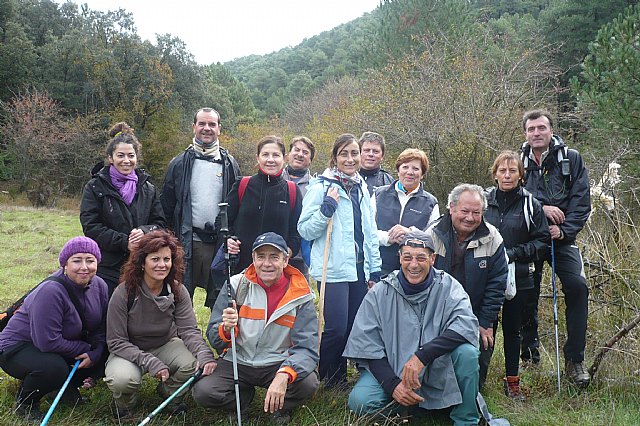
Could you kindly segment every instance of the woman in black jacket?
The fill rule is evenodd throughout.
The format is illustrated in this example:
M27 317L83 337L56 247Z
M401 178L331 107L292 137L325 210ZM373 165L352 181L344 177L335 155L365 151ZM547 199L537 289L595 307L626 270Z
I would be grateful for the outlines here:
M107 282L110 297L119 282L120 270L132 249L146 232L166 226L164 214L155 187L149 180L149 176L144 170L136 168L141 147L132 129L124 121L114 125L108 132L109 139L106 150L109 165L97 164L92 171L93 178L85 185L80 208L80 219L84 234L97 242L102 252L102 261L98 268L97 274Z
M519 385L519 362L521 317L527 291L533 291L533 262L544 257L550 237L547 221L540 203L528 192L520 186L524 175L524 167L518 155L512 151L502 151L495 160L491 170L497 186L487 190L488 205L484 219L495 226L502 235L511 271L515 271L516 295L510 300L505 300L502 315L502 322L504 337L504 350L506 375L505 382L505 394L512 399L525 400Z
M258 173L250 177L244 177L236 182L227 197L229 226L232 234L238 237L239 241L228 239L229 253L240 255L235 268L236 273L241 272L252 263L252 244L259 235L268 232L274 232L282 236L287 243L289 250L289 256L298 252L300 248L301 240L297 227L302 207L302 196L298 187L282 178L282 173L285 162L286 149L284 144L278 136L267 136L258 141L256 157L259 169Z

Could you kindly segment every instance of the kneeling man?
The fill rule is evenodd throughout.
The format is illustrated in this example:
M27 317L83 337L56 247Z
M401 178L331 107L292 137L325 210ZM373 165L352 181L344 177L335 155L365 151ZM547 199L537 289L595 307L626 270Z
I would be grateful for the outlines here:
M273 413L273 420L280 425L290 421L290 411L315 395L319 382L315 371L318 361L318 337L317 318L313 301L315 296L304 277L299 271L288 265L288 250L285 240L278 234L270 232L258 236L253 245L253 263L242 273L231 277L232 292L235 296L234 307L228 307L226 283L221 291L213 309L207 331L207 337L212 347L219 353L223 353L214 372L198 381L193 389L193 396L196 402L207 408L219 408L229 412L230 418L235 416L235 396L231 349L231 329L235 327L241 411L245 415L255 393L255 386L267 388L263 411Z
M359 415L374 414L386 416L397 413L421 414L422 409L438 409L452 407L450 416L455 425L476 425L480 419L476 404L479 376L478 357L479 327L467 294L461 285L447 273L431 268L435 259L433 241L424 232L414 231L406 235L400 247L401 270L393 272L373 287L365 297L359 309L343 355L354 360L360 369L360 377L349 396L349 408Z

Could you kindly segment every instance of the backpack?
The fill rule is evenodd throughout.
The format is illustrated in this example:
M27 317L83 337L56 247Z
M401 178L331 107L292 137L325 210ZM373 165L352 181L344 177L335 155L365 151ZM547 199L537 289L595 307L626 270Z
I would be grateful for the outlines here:
M291 212L295 208L296 198L296 187L294 182L286 180L289 194L289 203ZM241 204L243 197L249 182L250 176L243 176L239 184L238 190L238 194L239 204Z
M63 286L67 292L71 301L79 314L82 324L82 340L87 340L88 336L88 332L86 324L87 322L83 311L80 307L79 301L76 296L67 289L62 278L54 276L49 276L31 289L19 299L8 307L6 311L0 313L0 331L4 330L9 321L20 308L23 304L26 298L37 288L43 283L49 281L53 281L57 282Z

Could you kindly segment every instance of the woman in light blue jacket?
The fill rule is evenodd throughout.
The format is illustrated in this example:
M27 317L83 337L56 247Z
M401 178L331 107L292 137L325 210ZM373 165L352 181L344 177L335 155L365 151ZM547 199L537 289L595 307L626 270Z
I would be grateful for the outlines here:
M326 275L327 286L325 290L324 313L325 326L321 341L319 370L320 376L328 387L346 384L346 359L342 355L357 311L369 287L380 279L381 262L378 247L377 230L367 187L358 172L360 165L360 148L355 137L350 134L343 134L337 138L333 146L330 167L320 176L312 180L309 185L298 224L298 230L302 238L313 242L311 253L310 275L320 283L322 277L324 253L329 219L333 221Z

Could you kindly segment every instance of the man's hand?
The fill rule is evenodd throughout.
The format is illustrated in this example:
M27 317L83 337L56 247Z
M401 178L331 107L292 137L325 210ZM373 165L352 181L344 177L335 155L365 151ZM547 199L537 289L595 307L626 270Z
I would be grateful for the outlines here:
M556 240L561 239L562 235L562 232L558 225L550 225L549 228L551 236L552 239Z
M561 209L555 206L547 205L543 206L543 208L545 215L549 220L552 224L558 225L564 223L565 219L565 216Z
M228 307L224 309L222 315L223 327L225 331L230 333L231 329L237 326L238 320L238 315L236 307L236 303L234 299L233 303L233 307Z
M481 325L479 328L483 348L486 350L493 347L494 343L493 336L493 329L492 327L484 329Z
M423 398L412 390L406 387L403 382L400 382L394 390L392 395L393 399L401 405L407 407L415 405L425 400Z
M240 244L241 244L240 240L237 240L232 238L228 238L227 241L227 245L229 254L234 255L238 254L240 251Z
M203 370L202 374L203 376L207 376L211 374L215 369L217 367L217 363L214 361L212 361L207 363L203 366ZM199 364L196 367L196 371L200 369Z
M92 366L93 365L93 361L92 361L87 353L82 353L84 354L79 355L74 359L78 360L82 360L78 367L79 368L88 368Z
M411 389L418 389L421 387L419 379L419 375L425 367L424 365L416 355L412 355L411 357L404 366L402 372L402 382L406 388Z
M274 413L274 412L282 409L284 403L289 377L288 373L281 372L276 374L268 389L265 397L264 408L264 412Z

